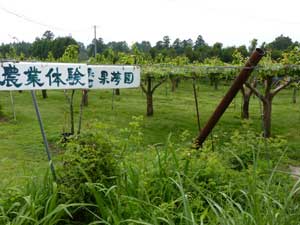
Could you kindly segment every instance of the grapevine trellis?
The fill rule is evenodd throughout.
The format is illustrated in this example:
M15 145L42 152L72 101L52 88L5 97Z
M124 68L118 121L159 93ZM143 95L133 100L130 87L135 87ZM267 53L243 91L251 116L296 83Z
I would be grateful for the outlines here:
M167 80L171 81L172 91L175 91L179 82L183 79L192 81L197 116L198 128L200 131L200 125L198 103L196 92L196 82L205 79L209 79L214 88L218 89L219 81L225 81L230 82L234 80L239 72L245 69L255 70L249 80L245 85L241 87L242 99L241 115L243 119L249 119L249 107L251 96L256 95L262 104L262 110L264 130L264 137L271 137L271 125L272 103L275 96L282 90L291 85L293 88L293 102L296 103L296 95L299 84L300 64L300 50L296 48L284 54L281 60L276 62L272 61L270 55L263 58L259 66L250 65L248 69L243 66L245 60L238 51L234 53L232 64L228 64L221 61L217 58L206 59L203 63L198 63L188 64L184 57L177 57L171 62L163 64L141 65L141 89L146 94L147 108L147 116L151 116L154 114L153 97L155 91ZM80 111L80 122L81 120L83 106L88 104L88 91L83 89L83 93ZM131 63L140 63L139 59ZM74 133L74 127L71 127L71 133ZM119 93L119 88L112 95ZM46 92L44 91L42 96L46 97ZM78 133L80 133L80 123ZM114 100L112 97L112 106ZM12 104L13 105L13 97Z
M249 81L241 88L242 100L241 116L244 120L249 118L249 108L250 98L254 93L262 103L262 112L264 137L271 137L271 125L272 103L274 97L281 91L290 85L294 86L293 98L293 102L296 102L295 98L296 94L295 93L299 84L300 67L299 50L297 49L285 54L283 59L279 62L273 62L268 55L262 59L260 65L253 67L254 71ZM172 64L162 64L146 65L142 66L142 82L141 87L147 98L147 115L152 116L154 112L153 101L153 95L155 90L164 82L170 79L172 84L172 89L174 89L174 81L177 82L181 79L189 79L193 82L208 77L213 84L217 88L218 82L222 80L231 81L235 79L237 75L244 67L241 63L235 64L228 64L222 63L220 65L203 64L178 65ZM198 106L196 106L196 110L198 110Z

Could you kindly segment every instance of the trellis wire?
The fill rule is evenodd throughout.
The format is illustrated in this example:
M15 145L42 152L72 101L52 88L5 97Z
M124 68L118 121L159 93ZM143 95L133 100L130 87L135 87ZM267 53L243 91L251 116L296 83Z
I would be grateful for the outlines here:
M189 75L193 74L199 76L204 76L208 75L217 76L225 76L221 78L224 78L234 80L237 73L243 69L254 69L254 72L258 72L267 73L267 72L274 73L278 73L277 75L278 77L289 75L290 72L300 72L300 65L291 64L289 65L278 64L262 65L243 67L245 66L227 65L214 66L206 65L183 65L183 66L167 64L154 64L150 65L142 66L142 74L148 77L152 77L159 76L161 77L168 76L171 74L175 75L179 75L180 77L192 79L190 78L194 77Z
M181 65L163 64L154 64L150 65L145 65L140 67L145 68L158 68L162 69L171 68L176 68L195 69L220 69L270 69L289 68L295 68L300 69L300 65L296 64L277 64L270 66L261 65L251 66L230 65L213 65L215 66L209 65Z

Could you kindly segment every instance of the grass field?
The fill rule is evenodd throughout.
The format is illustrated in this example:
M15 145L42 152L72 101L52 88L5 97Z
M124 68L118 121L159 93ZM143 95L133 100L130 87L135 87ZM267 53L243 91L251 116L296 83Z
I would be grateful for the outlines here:
M37 120L33 106L30 92L26 91L21 93L13 92L17 121L13 121L9 92L0 92L0 104L5 115L0 124L0 166L2 185L21 181L23 177L39 173L47 167L47 161ZM175 92L170 92L170 84L166 83L157 89L154 95L154 116L149 118L145 117L142 125L145 138L145 145L164 142L170 133L177 134L187 130L194 136L198 135L194 100L191 81L182 81ZM113 125L111 129L120 129L125 128L133 116L145 115L146 109L146 98L140 89L121 90L121 95L112 97L112 90L101 90L89 92L89 106L84 108L83 129L88 129L89 124L97 120ZM287 89L277 95L274 100L273 106L272 129L273 135L280 135L287 139L289 147L288 153L292 164L296 164L300 159L300 105L292 103L292 89ZM69 127L68 120L69 110L67 102L62 91L48 91L49 98L42 99L41 92L37 92L38 101L47 136L52 147L61 137L61 133ZM201 82L198 86L199 105L202 125L205 123L228 88L228 85L221 85L217 91L205 82ZM241 98L240 93L230 106L212 133L216 136L224 136L224 132L229 133L235 129L241 129L242 122L240 118ZM250 126L260 133L262 129L259 102L257 98L251 98L250 115ZM81 95L81 91L76 91L75 99L76 129ZM54 163L58 163L57 151L53 148Z

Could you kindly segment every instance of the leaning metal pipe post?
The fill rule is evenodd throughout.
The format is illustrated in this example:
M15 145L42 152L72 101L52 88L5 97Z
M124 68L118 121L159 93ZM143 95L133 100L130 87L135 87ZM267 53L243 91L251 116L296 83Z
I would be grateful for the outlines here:
M200 148L214 127L234 98L243 85L247 80L257 64L264 55L265 54L263 50L258 48L251 54L251 55L249 59L246 63L244 67L234 81L232 85L217 107L205 126L201 131L198 137L196 138L195 143L195 148L198 149Z
M40 113L37 102L35 92L34 90L31 90L31 93L34 106L36 113L40 128L43 139L45 150L47 154L48 159L50 166L51 172L53 176L54 181L56 181L56 175L54 167L51 156L48 143L45 132L42 121Z

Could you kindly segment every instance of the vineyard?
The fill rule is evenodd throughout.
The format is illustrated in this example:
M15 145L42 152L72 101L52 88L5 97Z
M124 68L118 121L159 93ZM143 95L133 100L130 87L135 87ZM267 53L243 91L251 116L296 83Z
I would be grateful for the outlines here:
M268 51L257 65L253 65L239 50L233 51L231 63L215 57L208 57L201 61L191 61L187 56L163 57L159 53L153 61L134 48L131 54L119 53L116 61L113 54L98 54L87 61L80 61L89 65L109 64L130 65L139 65L141 72L140 88L125 89L79 90L38 90L36 94L53 160L48 163L29 91L0 91L0 153L1 187L0 200L0 224L178 224L299 224L299 175L291 173L299 167L300 153L300 112L298 96L300 68L300 51L298 47L294 47L276 59ZM197 145L197 138L220 102L234 83L236 78L243 71L248 71L251 76L234 97L218 122L201 145ZM79 63L79 48L75 45L69 45L60 58L54 57L51 52L41 60L49 62ZM49 168L50 162L54 165L57 177L53 177ZM22 57L12 54L15 61L23 61ZM0 80L1 87L5 82Z

